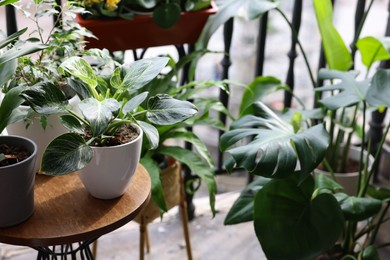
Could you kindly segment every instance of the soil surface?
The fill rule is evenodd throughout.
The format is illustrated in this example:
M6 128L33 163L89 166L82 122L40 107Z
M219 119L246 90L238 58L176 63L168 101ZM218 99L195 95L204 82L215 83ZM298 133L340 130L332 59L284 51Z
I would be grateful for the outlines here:
M115 146L123 144L130 142L135 139L139 136L139 134L136 129L132 126L128 125L125 125L118 129L118 130L114 135L112 138L108 138L103 141L105 142L95 142L90 145L94 146ZM90 133L87 132L84 137L87 140L91 138Z
M0 161L0 167L15 164L28 158L31 154L30 152L23 148L18 146L10 146L6 144L0 144L0 154L4 154L5 155L5 159Z

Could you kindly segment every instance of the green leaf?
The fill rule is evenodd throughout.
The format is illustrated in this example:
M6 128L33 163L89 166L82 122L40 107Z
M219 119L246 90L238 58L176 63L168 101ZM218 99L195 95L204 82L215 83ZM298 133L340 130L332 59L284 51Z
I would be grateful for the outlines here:
M218 1L218 11L215 15L210 16L206 24L203 29L199 38L196 44L196 50L207 49L208 42L211 37L217 30L221 26L226 23L229 19L242 14L246 18L252 19L256 19L265 13L279 6L279 1L265 0L227 0L223 1Z
M388 69L378 69L372 79L370 88L368 89L367 96L367 103L371 106L378 108L383 106L386 107L390 107L390 99L389 101L390 89L389 85L390 79L390 70Z
M24 45L21 47L15 47L8 50L3 54L0 57L0 65L1 65L7 62L20 57L34 53L41 50L45 49L49 47L48 45L41 44L37 44L35 45Z
M22 92L22 96L33 110L40 114L47 115L62 113L66 111L66 107L68 104L68 100L62 91L57 87L50 83L47 82L40 85L36 85L26 89Z
M299 185L300 179L299 175L294 175L287 179L273 180L263 186L256 195L254 203L254 224L256 233L267 259L313 259L322 252L332 247L339 237L344 227L344 219L339 204L332 194L324 193L312 198L314 187L313 177L309 176Z
M345 71L350 70L352 63L352 58L350 52L346 46L343 40L336 29L333 24L333 16L332 5L331 0L313 0L314 7L319 28L321 34L322 42L324 49L326 60L330 69Z
M165 94L160 94L153 97L148 100L148 110L146 114L149 121L157 125L169 125L181 122L193 116L197 113L197 109L191 102L175 99Z
M1 49L18 39L19 37L20 36L27 31L27 27L26 27L10 35L5 39L1 41L0 42L0 49Z
M202 142L196 134L192 132L177 130L179 131L169 131L163 135L160 136L161 140L167 140L173 138L171 139L180 140L186 142L191 143L198 153L199 156L208 163L209 167L214 168L214 163L211 157L211 155L207 148L207 147L204 142Z
M234 129L222 135L220 141L220 147L223 152L236 143L241 140L245 141L245 138L251 138L248 143L241 144L227 151L231 154L238 168L244 168L254 174L271 178L279 178L286 177L299 170L304 176L310 173L323 160L329 144L329 136L325 129L325 126L321 124L300 131L295 133L291 126L281 119L262 103L258 103L263 107L264 113L264 117L246 116L234 122L232 126ZM300 169L296 166L299 160Z
M20 0L1 0L0 2L0 6L4 6L18 2Z
M381 200L386 200L390 199L390 189L383 187L376 187L371 185L368 187L367 194L370 196L376 199Z
M92 68L88 62L81 58L76 56L74 56L67 59L60 65L58 69L60 73L64 75L69 74L77 78L78 78L88 85L91 89L95 89L98 83L97 78Z
M209 192L209 201L211 210L214 216L216 212L215 209L215 196L217 188L214 173L214 168L212 168L205 162L195 153L184 148L175 146L169 146L167 147L163 146L158 148L158 152L167 156L169 156L175 159L183 164L187 165L191 171L196 175L200 177L202 181L206 184Z
M143 92L134 97L125 104L122 110L123 114L131 113L131 112L139 107L146 99L148 95L148 92Z
M137 3L145 8L149 9L154 7L155 5L156 7L157 1L155 0L136 0Z
M282 84L280 80L276 78L272 77L258 77L254 80L253 80L245 90L243 94L239 111L240 117L249 114L253 114L253 110L252 105L254 102L259 101L267 95L271 93L276 91Z
M91 128L92 134L95 137L100 135L104 133L107 129L109 124L115 117L118 113L120 108L119 102L112 98L106 99L99 101L93 98L90 98L83 100L79 103L79 107L84 117L89 123Z
M150 149L156 149L159 145L159 134L157 130L154 126L143 121L137 121L137 124L140 126L144 133L149 143Z
M370 260L379 260L381 259L376 246L374 245L370 245L363 249L362 255L361 253L361 259L359 256L359 259Z
M315 183L316 189L323 190L323 189L328 190L334 192L336 192L344 190L343 186L341 185L337 182L329 178L322 173L316 173L316 171L314 171Z
M250 221L253 221L254 206L254 202L255 194L267 183L272 179L270 179L259 177L249 184L240 194L238 198L230 209L224 221L224 225L232 225Z
M0 134L13 120L13 113L15 109L23 103L23 99L20 96L21 91L22 93L23 87L15 87L17 88L13 88L5 94L1 103L0 104Z
M151 197L153 201L159 208L165 212L168 210L167 207L164 196L163 189L160 177L160 174L161 170L157 164L152 158L148 156L145 156L141 158L140 163L145 167L149 174L151 178Z
M315 92L316 91L341 91L331 96L321 99L319 102L329 109L331 110L335 110L339 108L351 106L366 100L367 92L369 88L369 80L357 81L356 78L358 72L352 71L345 72L333 70L321 69L319 72L319 78L323 80L329 80L341 79L341 82L332 85L316 88Z
M117 88L122 88L135 90L139 89L148 83L156 77L166 65L169 59L165 57L154 57L156 58L141 59L129 64L124 64L122 67L122 72L124 73L124 77L121 86Z
M166 29L167 28L171 27L176 23L179 21L180 17L181 9L179 5L173 2L169 2L171 3L167 3L159 4L153 11L153 20L158 26Z
M91 147L86 144L84 140L80 135L73 133L67 133L56 138L49 144L45 151L43 155L41 169L45 174L50 175L58 176L67 174L72 172L77 171L85 167L92 159L93 155L93 151Z
M0 65L0 87L7 83L13 76L15 74L17 67L17 63L18 65L17 59L14 59L10 61Z
M362 61L365 66L369 69L372 65L374 62L379 61L386 60L390 59L390 37L376 39L378 38L368 36L358 40L356 44L356 45L360 52L362 57Z
M61 115L60 118L62 125L66 128L71 132L76 132L74 133L82 134L84 133L84 129L80 122L77 118L72 115Z
M377 199L371 198L365 198L359 197L349 196L343 193L336 193L335 196L339 202L344 215L345 219L349 221L362 221L374 216L381 210L382 206L382 201Z
M110 79L110 82L111 86L117 89L121 87L122 83L121 72L121 68L119 67L117 67L114 71Z

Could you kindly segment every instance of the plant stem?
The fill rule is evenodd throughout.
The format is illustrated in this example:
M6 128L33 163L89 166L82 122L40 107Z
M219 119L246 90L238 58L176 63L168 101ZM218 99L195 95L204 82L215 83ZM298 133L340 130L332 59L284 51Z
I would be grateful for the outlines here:
M367 105L365 101L363 101L363 112L362 133L362 144L360 152L359 165L358 187L358 189L357 187L358 195L359 196L363 196L364 194L365 193L361 191L365 189L366 188L361 189L362 181L362 173L363 159L364 151L365 135L365 131L366 125L365 127L366 121L366 111ZM367 162L366 163L367 165Z
M370 244L373 244L375 242L377 234L385 216L390 206L390 201L388 201L386 207L385 205L385 209L382 212L373 232L370 239Z

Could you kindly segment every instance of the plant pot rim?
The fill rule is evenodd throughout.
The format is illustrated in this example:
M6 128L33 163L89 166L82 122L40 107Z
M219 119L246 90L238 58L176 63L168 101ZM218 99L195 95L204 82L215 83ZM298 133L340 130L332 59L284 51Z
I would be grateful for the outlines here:
M19 165L26 163L29 161L34 159L37 153L38 147L36 143L32 140L28 138L22 136L12 135L0 135L0 142L2 142L7 143L2 140L3 139L16 139L23 140L28 143L29 143L33 146L33 150L31 153L31 155L22 161L16 163L11 165L4 166L0 166L0 169L6 169L18 166Z
M134 139L129 142L123 144L111 146L89 146L93 149L114 149L128 145L139 141L139 139L141 139L143 135L143 131L141 127L135 124L131 124L132 127L136 128L138 134L137 138Z

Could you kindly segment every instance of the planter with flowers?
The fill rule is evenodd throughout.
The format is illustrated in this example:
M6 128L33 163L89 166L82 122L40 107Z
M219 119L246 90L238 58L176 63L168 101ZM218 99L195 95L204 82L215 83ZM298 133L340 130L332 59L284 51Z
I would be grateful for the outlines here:
M209 16L216 13L217 9L214 2L207 0L196 0L168 1L161 0L147 1L140 0L126 1L118 1L114 4L111 4L107 1L74 1L75 5L85 8L85 12L78 13L75 20L82 26L86 28L93 33L96 38L88 38L87 48L106 48L112 52L117 51L141 48L146 48L156 46L190 44L195 43L199 36ZM142 15L139 10L145 9L150 12Z

